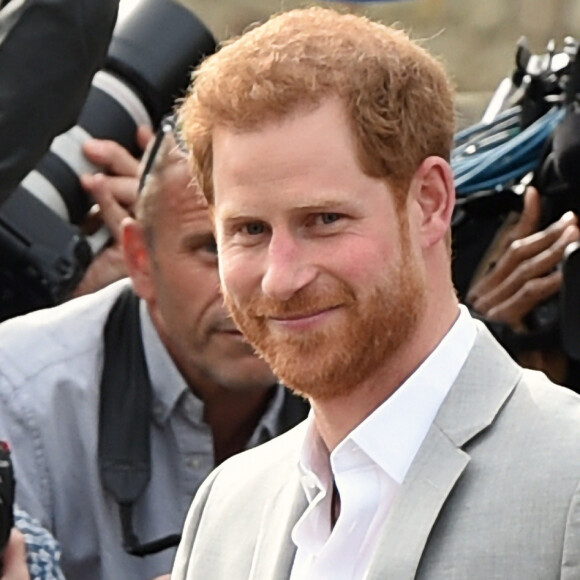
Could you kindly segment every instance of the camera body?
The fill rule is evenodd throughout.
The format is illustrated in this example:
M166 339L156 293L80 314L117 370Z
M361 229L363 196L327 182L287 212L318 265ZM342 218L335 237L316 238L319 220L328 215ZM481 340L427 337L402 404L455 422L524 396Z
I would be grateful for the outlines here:
M93 257L109 241L107 235L90 239L83 236L79 227L93 203L80 184L80 176L85 173L94 173L101 170L88 162L82 152L82 145L91 138L112 139L137 156L141 154L136 139L137 127L144 124L155 129L162 118L189 86L191 72L201 59L215 51L215 41L211 33L195 15L176 0L140 0L126 17L118 22L113 34L105 66L94 77L86 101L75 126L55 139L45 155L0 208L0 321L37 309L57 304L67 299L84 274Z
M14 519L13 512L15 488L15 482L10 452L8 444L0 440L0 557L3 553L8 542L11 531L14 525Z

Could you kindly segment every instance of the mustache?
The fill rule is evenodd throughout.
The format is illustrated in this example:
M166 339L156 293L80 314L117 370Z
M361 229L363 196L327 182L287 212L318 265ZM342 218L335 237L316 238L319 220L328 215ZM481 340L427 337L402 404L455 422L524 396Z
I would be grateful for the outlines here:
M268 296L255 296L242 306L246 314L254 318L290 318L310 315L340 306L349 306L356 302L356 297L352 289L338 280L336 285L331 288L314 290L310 288L302 288L287 300L283 301L275 300Z

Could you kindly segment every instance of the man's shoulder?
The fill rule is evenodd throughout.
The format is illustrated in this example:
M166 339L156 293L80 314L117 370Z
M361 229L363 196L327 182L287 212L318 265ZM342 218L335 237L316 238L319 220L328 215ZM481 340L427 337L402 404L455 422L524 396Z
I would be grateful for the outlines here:
M127 287L128 282L123 280L92 294L77 298L57 306L36 311L4 321L0 326L0 374L5 378L9 375L13 382L23 382L46 369L61 365L96 350L96 346L102 338L104 326L109 312L116 299L123 289Z
M551 382L543 372L523 368L514 361L483 325L479 324L475 344L439 412L436 422L459 447L484 432L489 436L496 433L501 437L530 432L546 437L551 433L559 433L558 438L553 441L561 445L566 441L575 442L580 432L580 396L569 389Z
M298 460L307 425L306 420L289 431L257 447L234 456L215 469L204 482L196 494L184 528L184 534L175 561L174 575L185 578L186 570L195 571L192 577L247 578L251 568L253 555L261 533L263 517L275 509L275 516L282 524L288 516L285 512L293 507L296 498L305 497L300 492ZM222 557L224 546L235 547L237 558L227 560Z
M523 369L522 375L506 408L507 415L512 422L517 420L520 427L537 432L546 437L553 435L552 441L557 447L567 443L580 451L580 395L565 386L558 385L549 380L543 372L527 369Z
M523 369L520 378L489 428L483 430L473 442L468 444L470 454L475 464L513 466L518 468L508 471L505 476L517 479L529 477L537 482L546 479L546 494L563 494L569 497L580 484L580 396L568 388L554 384L542 372Z

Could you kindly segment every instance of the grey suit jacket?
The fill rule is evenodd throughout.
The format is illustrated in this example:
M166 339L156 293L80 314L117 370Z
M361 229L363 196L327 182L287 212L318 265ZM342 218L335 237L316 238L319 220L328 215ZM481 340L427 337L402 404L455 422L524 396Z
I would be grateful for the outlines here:
M367 580L392 579L478 580L503 579L515 580L580 579L580 398L569 390L553 385L540 373L519 368L483 326L479 325L475 345L428 433L383 524ZM289 533L307 506L300 484L297 463L304 434L304 422L290 432L254 450L238 455L216 469L198 492L187 519L183 540L178 550L172 580L281 580L289 578L295 550Z

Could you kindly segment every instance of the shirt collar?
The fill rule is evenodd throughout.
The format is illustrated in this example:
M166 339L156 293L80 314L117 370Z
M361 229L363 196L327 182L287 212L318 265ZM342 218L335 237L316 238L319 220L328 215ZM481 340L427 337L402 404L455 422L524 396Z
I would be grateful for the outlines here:
M408 379L376 410L351 432L350 436L338 446L335 452L349 439L354 442L376 463L398 483L402 482L441 405L463 366L474 343L476 335L476 327L466 308L461 305L459 315L452 327L433 351Z
M145 301L140 300L140 319L143 343L148 370L153 392L153 412L155 419L162 423L167 421L178 402L185 392L191 392L185 380L176 366L161 339L152 320ZM203 414L203 402L192 393L188 405L188 411L196 422L202 422Z
M332 476L330 461L335 462L335 458L356 446L398 483L402 482L442 403L466 360L475 340L476 330L473 320L464 306L460 306L459 315L452 327L432 352L414 372L390 397L359 425L339 444L330 457L316 427L313 412L308 416L308 426L299 463L303 478L303 486L309 500L312 493L307 490L314 485L318 489L327 490L331 484Z
M266 409L254 431L246 446L247 449L254 447L275 437L281 432L280 422L285 399L288 394L283 386L279 384L274 387L275 389Z

